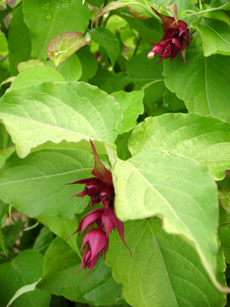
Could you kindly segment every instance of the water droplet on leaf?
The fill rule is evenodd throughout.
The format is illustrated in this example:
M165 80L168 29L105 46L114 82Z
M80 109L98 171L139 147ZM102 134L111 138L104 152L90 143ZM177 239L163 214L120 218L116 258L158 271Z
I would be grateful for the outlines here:
M59 8L63 8L67 5L71 3L72 0L58 0L58 2L59 2L57 7Z
M71 3L71 0L59 0L59 3Z
M51 4L50 0L39 0L39 5L42 9L46 11L50 9Z
M52 16L53 15L50 14L46 15L46 20L51 20Z

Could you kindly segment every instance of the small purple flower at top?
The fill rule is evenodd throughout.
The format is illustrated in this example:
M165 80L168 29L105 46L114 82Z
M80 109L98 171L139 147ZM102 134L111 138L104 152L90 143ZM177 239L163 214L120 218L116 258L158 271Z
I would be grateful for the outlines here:
M177 53L182 55L185 63L186 63L185 54L190 42L190 37L189 30L187 25L184 21L176 20L177 8L175 4L173 10L175 17L166 16L159 13L153 8L152 8L155 13L160 17L163 23L163 27L165 31L165 33L159 43L151 43L154 47L148 54L148 59L152 59L156 55L160 54L160 58L157 64L164 59L168 58L172 61L176 57Z

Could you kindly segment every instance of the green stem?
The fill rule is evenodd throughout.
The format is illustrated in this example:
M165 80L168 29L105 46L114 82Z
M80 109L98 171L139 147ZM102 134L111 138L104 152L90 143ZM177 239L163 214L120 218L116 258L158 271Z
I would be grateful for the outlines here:
M142 38L140 35L137 40L136 46L134 52L132 56L133 58L135 56L139 47L140 43L142 39Z

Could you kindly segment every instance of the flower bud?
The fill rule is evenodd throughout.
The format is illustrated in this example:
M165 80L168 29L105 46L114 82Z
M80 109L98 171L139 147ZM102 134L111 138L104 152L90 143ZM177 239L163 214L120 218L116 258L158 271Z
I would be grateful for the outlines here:
M154 52L150 51L148 54L147 58L150 59L152 59L154 56Z

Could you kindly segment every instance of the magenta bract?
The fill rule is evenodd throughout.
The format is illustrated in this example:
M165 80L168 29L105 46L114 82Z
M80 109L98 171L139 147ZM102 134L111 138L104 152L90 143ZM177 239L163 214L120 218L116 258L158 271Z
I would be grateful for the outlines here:
M101 161L97 153L94 145L91 140L90 141L93 151L95 163L93 171L91 172L92 174L93 175L99 179L107 185L113 185L112 176L111 172L107 169Z
M87 195L92 199L88 205L101 204L105 207L101 208L95 209L88 213L79 224L78 228L71 236L80 231L81 235L87 228L94 228L86 234L83 241L81 252L87 244L88 248L84 253L80 269L85 268L89 268L89 273L95 265L98 259L98 255L100 252L104 253L104 259L105 257L109 242L108 237L112 230L118 229L117 230L123 242L126 246L132 256L131 252L124 239L124 228L123 224L116 216L114 210L114 196L115 196L111 173L104 165L101 161L92 142L91 143L95 162L93 171L91 172L95 177L83 179L76 181L70 184L85 184L85 187L83 191L72 196L83 197Z
M172 61L178 53L182 55L186 64L185 54L190 42L190 37L189 30L186 23L173 17L163 15L159 13L153 8L152 8L155 13L160 17L163 23L163 27L165 31L165 33L159 43L151 43L154 47L148 54L148 58L150 59L154 57L154 55L160 54L160 58L158 63L164 59L168 58ZM177 9L175 5L174 11L177 12Z
M93 229L88 232L85 236L83 240L83 242L81 250L82 251L87 244L88 248L84 254L83 257L80 269L79 271L84 267L84 268L88 267L89 269L88 275L92 269L95 265L98 259L98 255L100 252L104 252L104 258L105 258L108 247L109 241L104 231L100 229Z
M93 204L103 203L104 198L105 199L109 202L114 196L114 190L113 185L112 176L111 172L107 169L101 161L92 142L90 140L93 151L95 164L94 165L93 171L91 172L95 177L83 179L70 183L71 184L85 184L85 189L81 192L72 196L83 197L87 195L91 197L91 201L89 205L95 205Z

